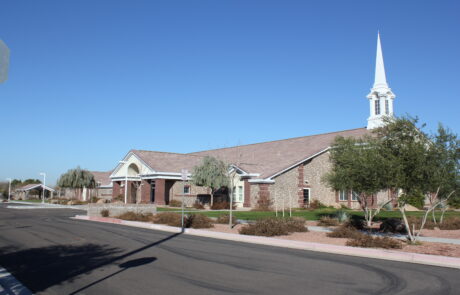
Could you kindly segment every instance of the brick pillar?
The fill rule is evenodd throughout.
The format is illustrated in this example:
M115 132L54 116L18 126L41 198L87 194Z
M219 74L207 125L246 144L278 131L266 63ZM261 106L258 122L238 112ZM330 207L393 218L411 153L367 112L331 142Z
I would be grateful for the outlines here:
M155 182L155 204L160 205L165 205L165 179L156 179Z
M243 207L251 207L251 197L250 188L250 184L246 178L244 181L244 200Z
M151 185L148 181L143 179L141 182L141 198L140 202L146 204L146 203L150 203L150 197Z
M270 199L269 184L263 183L265 184L259 184L259 197L258 204L261 206L269 206L270 204Z
M298 167L298 186L297 184L298 192L298 203L300 207L304 207L303 193L304 183L304 164L300 164ZM311 196L310 197L311 199Z
M120 183L115 181L111 183L113 184L112 192L112 199L114 199L119 195L120 191Z
M127 197L127 203L132 203L131 197L132 187L132 181L128 181L127 184L127 194L125 195L127 195L126 199ZM123 197L125 198L125 196L123 193ZM125 184L126 186L126 181Z

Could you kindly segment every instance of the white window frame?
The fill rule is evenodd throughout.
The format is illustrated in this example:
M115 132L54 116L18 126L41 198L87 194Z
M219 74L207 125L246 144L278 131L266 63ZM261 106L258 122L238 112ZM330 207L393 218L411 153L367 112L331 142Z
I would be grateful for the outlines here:
M344 190L340 190L342 191L339 191L339 201L348 201L348 191Z
M188 195L191 194L191 189L190 185L184 185L183 189L183 193L184 195ZM186 193L186 189L187 187L187 191Z
M351 193L351 201L359 201L358 197L359 195L359 193L352 190ZM355 194L356 192L356 196Z
M377 98L374 102L375 111L375 115L380 115L381 113L380 104L380 100L378 99Z
M244 195L243 186L238 186L238 202L243 202L244 198Z

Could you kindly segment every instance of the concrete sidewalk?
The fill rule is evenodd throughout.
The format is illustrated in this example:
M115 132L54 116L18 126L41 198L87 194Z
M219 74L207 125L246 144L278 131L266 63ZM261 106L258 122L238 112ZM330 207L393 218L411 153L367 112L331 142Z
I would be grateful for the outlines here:
M296 241L274 238L234 234L187 228L183 233L191 235L241 242L296 249L355 256L396 261L422 264L460 269L460 258L404 252L391 250L363 248L325 244ZM128 221L113 218L93 217L78 215L72 218L75 219L93 221L116 224L141 228L165 231L177 233L181 232L181 228L142 222Z

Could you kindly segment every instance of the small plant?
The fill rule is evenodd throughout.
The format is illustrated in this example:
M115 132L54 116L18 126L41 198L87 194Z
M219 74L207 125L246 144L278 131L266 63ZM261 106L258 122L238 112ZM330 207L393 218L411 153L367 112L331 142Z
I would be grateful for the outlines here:
M153 223L161 224L165 224L171 226L181 227L182 223L181 222L181 214L176 213L172 212L163 212L155 215L154 215L152 219Z
M288 219L272 218L265 218L263 219L258 219L255 223L244 226L239 230L240 234L248 235L267 236L273 236L286 235L293 232L303 232L309 230L304 226L305 220L300 221L300 219L286 218Z
M358 238L363 235L365 235L354 228L349 226L348 224L344 224L337 228L333 231L327 234L328 237L337 238L347 238L351 239Z
M223 224L229 224L230 215L227 213L226 213L218 216L216 223ZM236 224L237 221L235 216L232 216L232 224Z
M293 218L288 218L284 219L285 222L288 228L288 231L291 232L308 232L308 228L305 225L305 219L301 217L291 217Z
M332 226L338 226L339 224L339 220L336 218L332 218L328 216L322 216L318 222L318 226L327 226L325 227Z
M145 222L152 221L153 215L152 213L136 213L132 211L129 211L117 216L117 218L125 220L134 221L138 221Z
M369 235L361 234L361 235L351 239L346 242L347 247L348 246L359 247L374 248L395 249L401 249L403 244L399 241L395 239L387 237L374 237Z
M379 231L386 233L396 233L403 234L407 233L404 223L401 219L397 218L388 218L383 221L380 225Z
M108 209L104 209L100 211L100 213L102 217L109 217L110 215L110 211Z
M322 209L329 208L329 207L325 205L318 200L313 200L310 204L310 209Z
M202 228L210 228L214 226L211 219L208 217L204 215L200 214L191 214L186 218L185 227L189 228L189 227L197 229Z
M391 211L393 210L393 206L391 202L389 203L388 203L383 206L383 209L387 211Z
M199 202L197 202L193 204L193 208L201 210L202 209L204 209L204 205Z
M170 200L169 205L171 207L180 207L182 206L182 202L178 200Z
M348 213L347 212L343 210L340 210L336 212L335 215L339 223L343 223L349 221L350 218Z

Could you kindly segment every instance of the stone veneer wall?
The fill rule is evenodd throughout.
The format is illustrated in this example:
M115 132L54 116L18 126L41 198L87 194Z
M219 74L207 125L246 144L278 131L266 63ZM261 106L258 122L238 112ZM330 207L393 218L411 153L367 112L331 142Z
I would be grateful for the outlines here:
M304 181L310 188L310 201L318 200L322 203L328 206L332 206L339 207L336 200L336 192L328 187L322 181L322 176L332 169L332 164L329 159L329 152L325 152L306 163L304 167Z
M194 185L189 182L185 182L187 183L185 184L190 186L190 194L188 195L184 195L184 201L185 205L191 207L195 203L197 199L197 195L204 194L210 194L211 192L209 188ZM182 199L183 186L183 182L181 181L176 181L170 190L170 200L174 200L181 201Z
M252 208L256 207L257 203L259 199L259 185L254 183L253 183L251 184L250 185L250 203Z
M270 196L272 203L272 207L281 210L281 208L289 208L290 206L293 208L299 208L298 199L298 183L299 171L297 167L295 167L290 170L278 176L274 179L275 183L269 186Z

